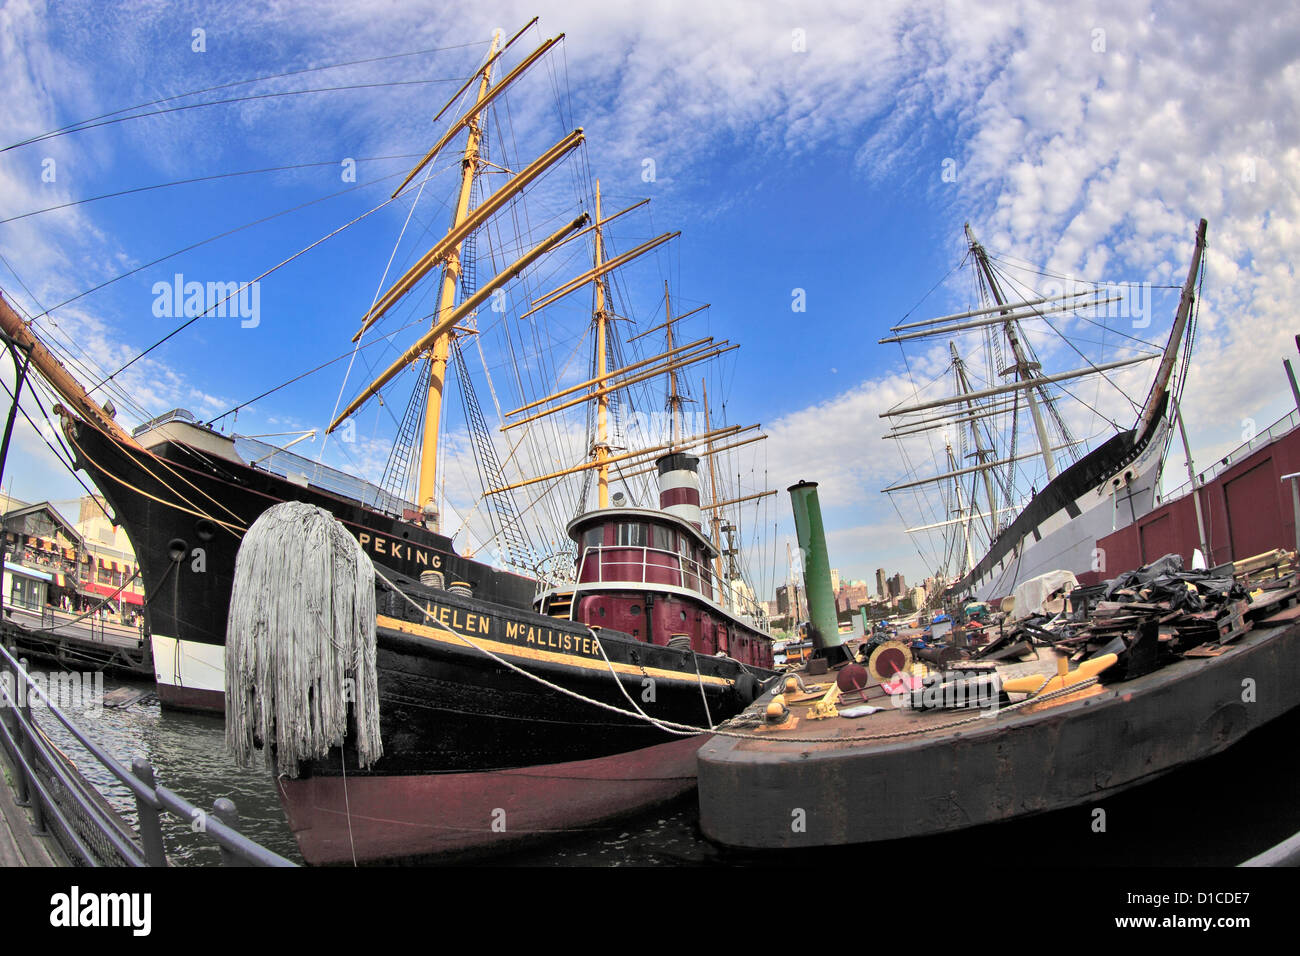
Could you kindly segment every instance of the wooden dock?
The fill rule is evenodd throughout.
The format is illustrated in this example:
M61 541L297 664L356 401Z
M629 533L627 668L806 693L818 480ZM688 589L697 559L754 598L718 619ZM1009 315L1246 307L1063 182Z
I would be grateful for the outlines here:
M70 865L54 838L50 834L40 835L33 833L31 817L27 810L17 804L13 786L16 770L8 761L4 748L0 746L0 768L5 776L4 785L0 786L0 867L53 867Z
M77 616L48 607L41 613L13 607L5 607L3 620L0 625L4 638L26 656L50 660L73 669L102 669L129 677L153 678L152 648L138 628Z

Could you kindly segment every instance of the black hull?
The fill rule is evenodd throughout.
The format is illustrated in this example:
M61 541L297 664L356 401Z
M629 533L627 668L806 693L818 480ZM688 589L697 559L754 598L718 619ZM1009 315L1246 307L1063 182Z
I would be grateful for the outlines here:
M84 421L71 419L64 424L79 467L89 473L132 542L147 597L145 616L150 633L190 642L224 647L229 603L236 556L244 532L267 508L284 501L301 501L321 507L335 516L377 562L416 578L424 570L441 570L447 582L466 581L481 598L506 606L529 607L535 591L535 581L457 556L448 537L317 488L301 485L260 468L202 454L176 442L166 442L151 453L124 447Z
M542 678L587 698L627 711L634 707L619 689L590 629L572 622L511 610L442 591L408 590L448 623L441 627L396 594L381 597L380 626L376 635L383 759L367 771L360 771L351 748L303 766L303 775L394 776L492 771L597 758L657 745L679 737L636 718L623 716L555 691L496 662L453 636L462 635ZM773 672L744 667L734 661L641 642L619 632L597 631L600 644L631 699L653 718L700 727L736 715L751 701L757 682Z
M1033 497L1029 503L998 536L972 570L948 589L954 594L963 594L974 591L979 583L985 580L1001 562L1020 553L1028 539L1040 540L1039 528L1052 516L1063 510L1072 520L1082 513L1077 502L1102 483L1142 456L1158 430L1157 424L1163 420L1168 399L1166 395L1161 398L1155 423L1140 436L1133 429L1117 434L1067 468ZM1002 589L1007 593L1014 589L1017 580Z

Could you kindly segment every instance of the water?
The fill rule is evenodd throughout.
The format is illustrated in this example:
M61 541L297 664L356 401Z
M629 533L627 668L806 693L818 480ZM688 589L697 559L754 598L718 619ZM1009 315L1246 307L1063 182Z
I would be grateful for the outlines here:
M962 866L1233 866L1300 830L1300 767L1290 758L1300 729L1299 709L1250 736L1229 751L1181 769L1148 784L1094 804L954 834L871 845L776 852L742 852L715 846L700 835L694 795L651 812L495 860L498 865L543 866L778 866L933 858L964 861ZM97 716L76 705L67 710L91 738L127 765L138 754L154 764L159 781L204 810L218 797L230 797L239 809L243 833L291 860L302 862L282 813L269 769L237 767L225 751L223 721L218 717L163 711L154 698L122 708L103 708ZM38 723L127 820L135 822L135 800L47 713L36 711ZM165 838L171 863L186 866L218 865L220 860L216 847L187 823L166 815ZM105 679L105 692L122 686L150 692L153 685ZM1106 809L1106 832L1093 831L1094 807ZM866 796L846 795L870 812Z
M175 792L200 809L210 811L216 798L227 797L234 801L240 815L239 828L247 837L296 862L302 862L279 805L270 771L261 766L241 769L225 751L223 718L164 710L151 695L146 701L119 708L102 707L88 710L84 703L64 708L65 713L97 744L129 768L134 757L142 756L153 764L157 782ZM55 717L39 708L34 710L38 724L132 826L137 821L134 797L111 773L90 756ZM163 816L164 835L169 861L174 865L220 865L220 853L215 844L192 826L169 813ZM127 688L152 694L154 684L104 678L104 691Z

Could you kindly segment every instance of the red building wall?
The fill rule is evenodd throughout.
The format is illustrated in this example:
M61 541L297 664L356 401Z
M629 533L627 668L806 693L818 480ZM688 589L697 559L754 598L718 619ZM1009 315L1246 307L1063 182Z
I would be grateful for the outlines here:
M1230 466L1201 489L1203 512L1212 552L1208 562L1212 566L1238 560L1280 547L1296 548L1296 520L1289 481L1283 484L1282 475L1300 472L1300 429L1295 430ZM1085 585L1109 578L1124 571L1135 569L1168 553L1180 553L1189 568L1194 550L1200 546L1193 496L1189 495L1164 505L1130 525L1099 540L1097 546L1104 558L1103 569L1079 577Z

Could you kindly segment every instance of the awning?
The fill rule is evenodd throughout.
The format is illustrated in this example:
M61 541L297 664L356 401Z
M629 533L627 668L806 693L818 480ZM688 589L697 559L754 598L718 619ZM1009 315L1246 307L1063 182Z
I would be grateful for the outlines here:
M143 598L138 594L124 590L119 593L116 587L89 582L82 590L86 593L100 597L111 597L124 603L143 606Z
M38 571L6 561L3 566L11 572L21 574L33 578L46 581L51 581L52 577L50 574Z

